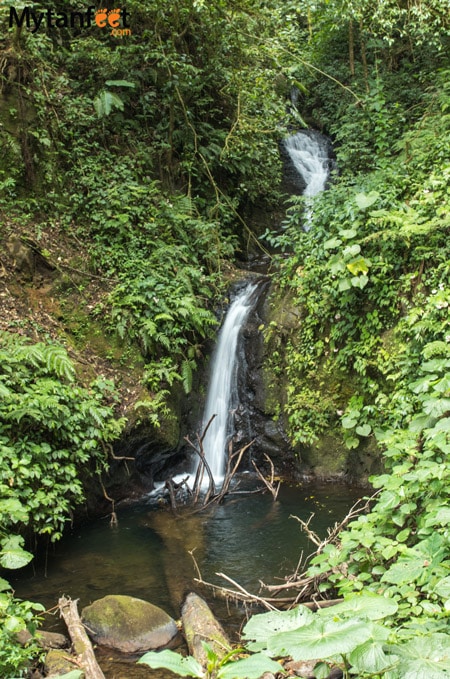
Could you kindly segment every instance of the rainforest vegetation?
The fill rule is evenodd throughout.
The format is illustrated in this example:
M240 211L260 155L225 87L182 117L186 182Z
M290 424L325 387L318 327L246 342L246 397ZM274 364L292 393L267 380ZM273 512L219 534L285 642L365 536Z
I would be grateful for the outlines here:
M24 676L39 648L17 646L16 632L37 627L40 605L16 599L7 581L8 571L30 561L35 537L58 540L77 505L83 502L86 478L106 469L112 445L130 421L146 420L156 429L174 418L172 396L175 388L189 394L208 341L217 329L214 310L225 293L236 261L270 251L273 304L287 297L301 312L298 327L282 328L273 320L264 330L273 375L284 375L285 391L278 408L293 445L311 445L332 428L351 452L370 440L381 451L383 472L370 480L378 493L371 508L310 562L311 574L329 573L320 590L366 602L313 624L300 614L282 627L287 634L305 625L315 657L338 659L345 671L367 677L439 679L450 675L448 619L450 608L449 502L450 402L450 61L449 0L306 0L299 2L272 0L126 0L127 29L81 20L89 8L56 0L32 6L48 18L38 27L19 20L25 7L7 0L0 6L0 300L0 566L0 675L6 678ZM311 230L303 231L304 199L282 194L280 142L288 133L305 127L320 129L333 140L337 168L326 191L315 201ZM294 638L273 639L269 627L255 623L246 636L272 657L297 654ZM372 622L371 636L355 636L347 615L373 621L370 597L382 597L383 627ZM261 227L254 214L277 215ZM123 409L130 389L127 371L138 386ZM342 646L318 644L334 634ZM66 16L78 13L72 27ZM327 676L324 664L315 676Z

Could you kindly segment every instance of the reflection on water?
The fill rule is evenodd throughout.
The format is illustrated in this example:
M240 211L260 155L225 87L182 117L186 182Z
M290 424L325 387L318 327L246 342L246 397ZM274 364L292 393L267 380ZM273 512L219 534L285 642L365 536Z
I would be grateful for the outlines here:
M294 515L306 520L314 513L311 526L318 534L325 535L327 527L342 519L352 504L363 494L361 489L330 485L316 486L307 485L298 487L282 486L276 503L270 494L232 496L223 504L194 515L177 517L142 502L137 506L118 509L118 526L110 527L108 517L74 530L55 546L54 551L48 555L46 578L44 561L35 560L33 570L22 569L12 581L17 596L41 602L48 608L54 607L62 593L79 600L79 609L108 594L125 594L145 599L163 608L177 619L183 595L195 587L195 568L189 551L193 551L204 580L221 585L227 584L215 574L221 571L255 593L259 590L259 580L269 584L294 571L302 551L306 554L312 550L297 521L289 517ZM145 676L164 676L159 669L156 674L144 667L133 669L134 665L106 650L102 655L106 679L132 679ZM213 609L227 627L227 608L204 591L202 596L211 597ZM56 628L57 620L45 626Z

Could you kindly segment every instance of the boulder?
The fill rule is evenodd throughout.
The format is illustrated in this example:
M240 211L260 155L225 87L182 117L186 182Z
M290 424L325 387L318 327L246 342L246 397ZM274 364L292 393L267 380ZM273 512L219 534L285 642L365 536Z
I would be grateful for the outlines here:
M82 621L89 635L97 644L118 650L125 653L136 653L167 646L178 633L178 629L174 620L162 609L146 601L133 597L121 595L109 595L94 602L82 610Z

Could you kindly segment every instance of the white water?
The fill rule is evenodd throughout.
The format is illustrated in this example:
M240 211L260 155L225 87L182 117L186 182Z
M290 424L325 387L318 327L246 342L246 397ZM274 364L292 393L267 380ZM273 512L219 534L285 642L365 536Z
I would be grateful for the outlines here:
M329 174L330 159L329 154L329 144L327 138L322 135L318 132L313 130L303 130L285 139L283 144L296 170L305 184L303 195L309 198L313 197L324 190ZM306 209L305 230L309 230L311 224L312 210L312 200L308 200Z
M238 382L238 342L240 331L249 315L255 301L255 291L259 285L250 283L240 291L228 310L225 320L219 333L216 347L213 355L209 385L201 428L203 432L212 415L216 415L209 427L203 442L203 446L207 463L216 482L220 482L224 477L229 441L233 433L233 422L234 410L238 404L237 386ZM194 464L198 466L198 458Z

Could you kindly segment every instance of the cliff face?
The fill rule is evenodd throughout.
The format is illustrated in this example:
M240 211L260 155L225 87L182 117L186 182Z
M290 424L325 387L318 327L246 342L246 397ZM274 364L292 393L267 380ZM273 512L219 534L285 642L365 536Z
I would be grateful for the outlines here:
M268 453L277 464L289 464L299 477L326 479L345 479L358 482L365 482L369 476L379 471L381 464L381 454L373 442L361 442L357 449L348 450L343 439L340 417L354 386L351 376L342 374L338 369L331 370L319 364L311 371L302 375L300 388L294 390L292 386L293 366L289 365L286 348L296 346L296 332L302 322L304 310L294 303L292 294L281 292L274 281L266 297L261 299L253 329L258 338L248 343L249 351L251 407L254 414L254 430L263 451Z

